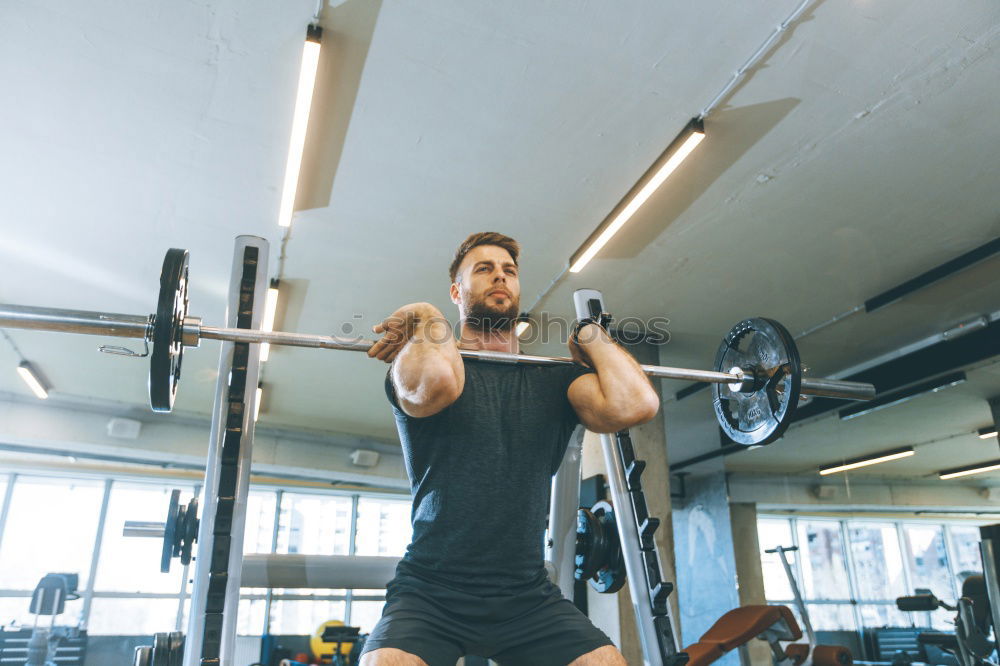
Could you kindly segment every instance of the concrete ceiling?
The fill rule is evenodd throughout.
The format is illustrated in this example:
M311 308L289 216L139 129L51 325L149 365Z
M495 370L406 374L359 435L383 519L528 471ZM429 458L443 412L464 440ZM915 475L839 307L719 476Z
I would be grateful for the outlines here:
M1000 234L1000 121L1000 4L986 0L942 8L937 2L816 2L708 119L704 143L583 273L558 280L569 257L690 118L698 113L798 2L600 3L346 1L324 9L324 45L295 221L286 241L276 223L302 42L315 2L118 3L109 0L78 4L7 2L0 5L0 80L8 103L0 106L1 302L146 314L155 307L159 263L168 246L192 252L192 311L211 324L221 323L234 235L254 233L271 241L271 271L284 285L278 328L313 333L360 333L407 301L428 300L448 312L446 268L455 245L470 232L493 228L522 240L523 305L569 318L574 288L599 287L617 316L669 317L672 339L662 352L664 364L709 367L720 336L744 316L773 316L798 333ZM278 348L265 366L264 424L396 438L381 385L385 367L359 355ZM816 374L838 371L1000 306L1000 264L995 259L881 312L852 318L802 340L802 353ZM945 434L950 413L981 421L983 396L1000 394L1000 376L984 369L966 386L842 426L828 420L801 426L773 447L733 457L731 466L806 471L833 459ZM22 355L38 364L61 397L132 405L145 403L146 362L96 354L96 338L10 331ZM666 409L674 460L714 444L707 402L696 398ZM217 345L188 351L177 410L207 414L214 390ZM918 476L940 468L954 442L899 469ZM13 372L0 373L0 391L26 392ZM8 345L0 343L0 365L12 367L20 358ZM943 424L931 436L921 415ZM562 354L559 343L531 350Z

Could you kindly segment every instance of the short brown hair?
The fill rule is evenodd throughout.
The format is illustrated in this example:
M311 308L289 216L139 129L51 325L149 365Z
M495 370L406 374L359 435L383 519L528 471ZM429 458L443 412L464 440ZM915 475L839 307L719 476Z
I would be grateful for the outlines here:
M498 246L504 249L510 254L515 265L518 265L518 259L520 247L517 241L505 235L495 232L479 232L468 236L458 248L449 269L450 280L455 283L458 270L464 258L473 248L483 245L491 245Z

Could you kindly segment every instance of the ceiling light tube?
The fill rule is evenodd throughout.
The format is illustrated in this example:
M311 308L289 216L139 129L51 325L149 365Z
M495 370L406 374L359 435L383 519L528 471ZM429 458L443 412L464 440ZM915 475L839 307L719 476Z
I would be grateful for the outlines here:
M988 472L993 471L1000 470L1000 460L993 460L972 466L943 470L939 472L939 480L946 480Z
M997 437L998 433L998 430L996 426L988 426L978 430L978 437L981 439L988 439Z
M261 328L262 331L269 332L273 331L280 286L279 280L272 279L266 295L265 310ZM268 361L270 345L269 343L262 343L260 347L260 362Z
M37 371L31 363L27 361L22 361L16 370L23 380L34 394L40 399L46 399L48 396L49 389L42 380Z
M916 453L912 447L898 449L884 452L862 458L858 458L846 461L838 465L825 467L819 469L819 475L825 475L852 470L858 468L891 461L912 456Z
M583 269L587 264L625 224L705 137L703 122L698 118L693 118L686 126L598 227L570 259L570 272L576 273Z
M291 223L306 135L321 47L322 30L319 26L309 25L304 46L293 117L291 136L279 212L278 222L280 227L289 227Z

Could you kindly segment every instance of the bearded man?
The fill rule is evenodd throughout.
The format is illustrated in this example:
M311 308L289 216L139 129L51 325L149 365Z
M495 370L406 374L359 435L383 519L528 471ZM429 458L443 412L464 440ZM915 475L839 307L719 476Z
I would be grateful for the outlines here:
M443 314L428 302L405 305L372 330L384 334L368 355L391 364L385 384L399 433L412 493L413 538L388 587L382 616L365 644L361 666L453 666L461 655L485 656L505 666L626 666L620 651L548 580L542 557L551 479L561 461L571 435L578 422L593 432L612 433L654 418L660 400L636 361L594 323L577 327L567 344L578 365L545 366L475 361L465 362L458 349L519 353L514 327L520 310L519 245L514 239L492 231L470 235L459 247L449 270L451 299L460 313L458 341Z

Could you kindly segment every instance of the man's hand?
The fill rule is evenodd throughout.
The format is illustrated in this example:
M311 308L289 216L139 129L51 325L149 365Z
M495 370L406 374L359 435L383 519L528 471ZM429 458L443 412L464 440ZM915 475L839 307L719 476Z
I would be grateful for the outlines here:
M650 420L655 416L659 407L659 398L640 366L631 355L613 341L604 329L596 324L588 324L580 328L575 340L571 337L567 345L574 360L595 369L596 373L588 373L577 378L569 386L568 397L581 422L591 431L599 433L616 432Z
M600 326L595 323L591 323L581 328L575 340L572 334L568 341L568 348L571 356L575 362L589 368L595 367L587 351L588 346L594 344L614 344L607 332Z
M433 323L447 324L447 321L439 310L429 303L419 302L405 305L399 308L380 323L374 326L372 330L377 334L383 334L381 338L374 343L367 353L370 358L376 358L390 364L413 336L419 325Z

